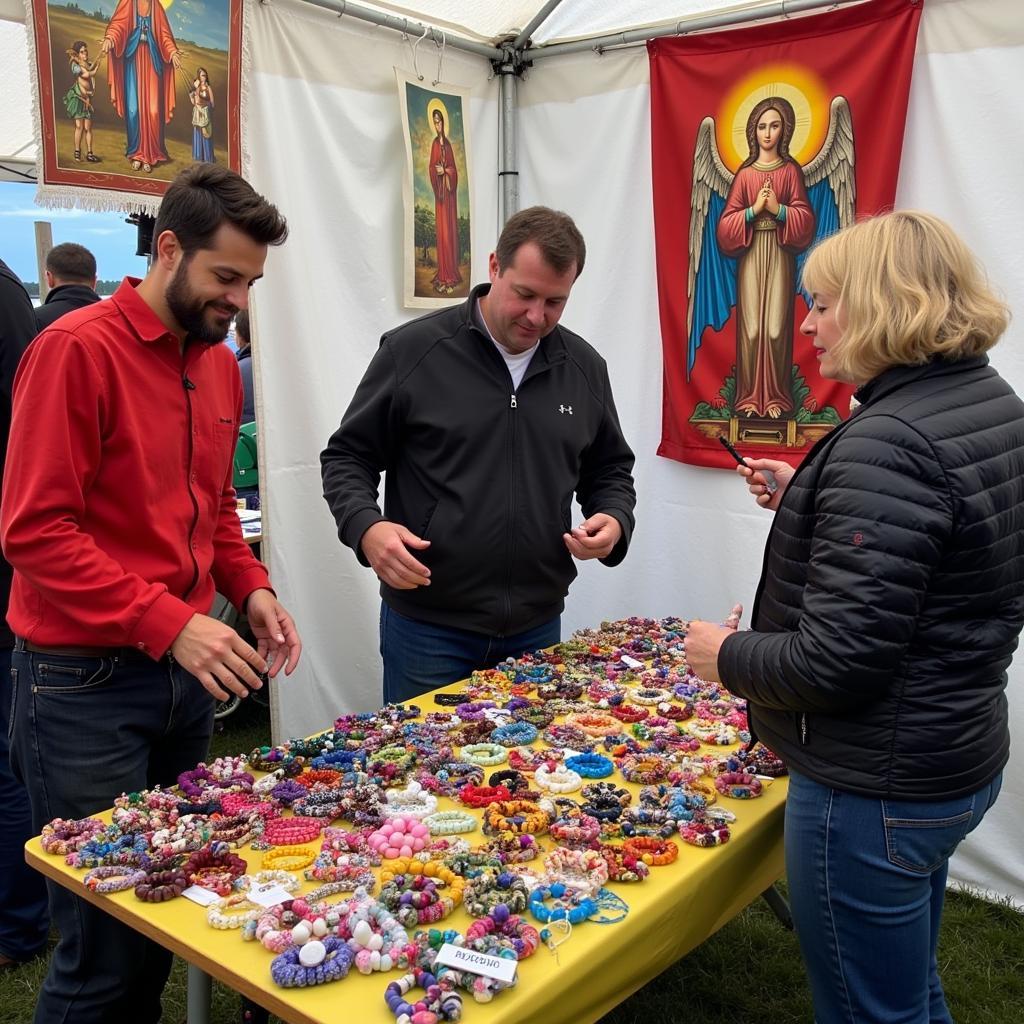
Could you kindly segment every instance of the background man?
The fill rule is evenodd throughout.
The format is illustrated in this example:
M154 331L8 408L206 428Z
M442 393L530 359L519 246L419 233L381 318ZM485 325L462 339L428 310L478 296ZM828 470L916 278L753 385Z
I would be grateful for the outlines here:
M18 372L0 529L14 576L8 620L16 635L11 760L29 790L35 831L53 817L79 818L109 806L117 794L172 781L207 755L215 700L261 687L259 673L294 669L302 649L294 624L269 587L268 575L242 539L230 480L243 396L234 357L221 343L236 312L247 307L249 286L262 275L268 245L282 244L288 229L278 210L222 165L197 164L178 175L166 193L154 227L154 260L144 281L126 279L110 300L71 313L35 339ZM36 1022L156 1022L172 954L57 885L50 886L50 906L61 936L36 1006ZM216 589L245 611L259 645L255 651L227 625L207 615Z
M342 539L381 579L381 646L386 700L407 700L510 656L557 642L564 599L576 571L572 559L599 558L612 567L624 558L634 523L633 455L620 430L605 362L589 344L558 323L585 258L585 244L571 217L543 207L532 207L510 218L489 261L490 284L476 286L466 303L421 317L386 334L337 430L321 455L324 492ZM575 490L586 519L571 529L571 501ZM388 473L384 516L377 497L381 471Z
M46 258L45 276L49 290L45 302L34 310L37 331L41 331L66 313L98 301L101 297L96 293L97 269L95 257L87 248L76 243L63 243L52 248Z
M31 959L44 948L49 924L44 878L25 863L23 845L33 834L29 800L24 787L11 771L6 727L11 711L11 656L15 638L4 620L0 618L0 968ZM19 277L0 259L0 483L10 424L12 388L20 357L36 333L32 302ZM6 613L11 584L11 566L0 557L0 612Z
M243 394L243 400L242 423L252 423L255 419L252 358L249 314L246 309L237 314L235 322L235 334L237 345L236 357L242 382Z

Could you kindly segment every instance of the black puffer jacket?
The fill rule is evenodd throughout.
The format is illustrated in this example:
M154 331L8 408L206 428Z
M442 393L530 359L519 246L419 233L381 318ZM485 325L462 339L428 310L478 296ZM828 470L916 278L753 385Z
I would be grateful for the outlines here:
M793 768L823 784L864 795L895 799L940 799L969 794L989 782L1008 761L1006 675L1024 619L1024 405L984 357L888 370L860 390L861 410L815 445L791 480L771 529L752 619L754 630L727 638L717 662L725 686L750 700L752 730Z

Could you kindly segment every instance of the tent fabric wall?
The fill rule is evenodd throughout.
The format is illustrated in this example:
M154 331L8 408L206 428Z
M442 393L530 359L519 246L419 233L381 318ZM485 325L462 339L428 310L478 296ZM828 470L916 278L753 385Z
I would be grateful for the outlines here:
M289 221L290 237L283 248L270 254L264 279L253 291L253 329L264 492L264 550L281 600L295 616L306 646L299 673L275 685L274 734L277 739L306 734L328 725L341 710L368 710L381 705L376 579L338 540L333 520L322 496L318 457L348 403L385 330L415 313L401 309L403 224L402 185L406 162L393 66L412 69L411 49L401 36L288 0L269 5L249 3L244 11L251 64L246 109L250 181L278 204ZM474 175L473 232L474 275L483 274L496 226L497 85L486 62L448 49L444 55L443 80L472 89L469 111ZM428 89L437 72L437 48L424 44L417 59Z
M306 661L294 679L277 684L275 737L296 735L326 724L336 712L376 705L380 692L375 579L340 544L321 496L317 454L345 406L384 329L415 314L399 308L402 149L391 65L409 65L408 50L397 38L283 0L247 9L253 65L248 116L252 180L280 203L294 230L285 251L274 254L255 296L258 377L262 395L270 566L282 598L296 615L307 646ZM752 598L769 521L735 476L655 457L660 428L661 360L653 245L647 56L644 47L548 59L527 74L519 89L522 206L541 201L574 215L588 241L588 261L563 318L607 357L624 430L637 453L637 528L630 555L617 569L585 563L568 599L562 631L629 614L724 617L733 602ZM1011 0L932 0L925 8L912 94L898 203L933 209L962 229L1016 309L1024 309L1024 268L1004 211L1015 209L1015 170L1024 164L1021 137L1004 119L1020 91L1024 50ZM954 879L1024 901L1024 856L1015 838L1024 808L1024 760L1017 742L1000 802L954 860ZM475 280L495 239L496 88L485 62L448 52L445 77L473 88ZM996 364L1024 394L1023 327L1017 323L993 355ZM1011 667L1010 696L1015 734L1024 737L1023 668Z

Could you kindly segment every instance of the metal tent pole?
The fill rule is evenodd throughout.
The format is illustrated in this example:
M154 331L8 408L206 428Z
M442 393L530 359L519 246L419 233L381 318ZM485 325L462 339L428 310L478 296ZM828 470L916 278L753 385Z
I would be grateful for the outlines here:
M512 42L513 49L522 50L536 29L545 21L555 8L559 6L562 0L546 0L548 1Z
M565 43L543 44L525 51L525 59L533 62L553 56L585 51L602 52L605 48L644 42L650 39L742 24L825 8L834 8L853 2L860 3L864 0L777 0L763 6L682 20L670 26L642 28L614 34L590 37Z
M519 208L519 195L517 133L517 83L518 63L515 59L517 51L509 50L505 61L495 67L496 73L500 75L499 136L501 148L498 172L501 186L500 193L499 230Z
M424 28L432 40L437 44L443 44L478 55L492 61L503 58L503 50L444 32L439 29L401 17L386 14L343 0L305 0L303 1L336 14L340 17L347 16L410 35L422 35Z

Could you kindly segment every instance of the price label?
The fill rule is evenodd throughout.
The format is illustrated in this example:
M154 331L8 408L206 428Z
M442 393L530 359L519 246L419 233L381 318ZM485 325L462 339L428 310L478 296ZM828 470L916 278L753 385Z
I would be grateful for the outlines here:
M620 660L629 668L636 670L644 668L644 663L627 655L623 655Z
M252 885L246 894L249 901L263 907L271 907L289 901L295 898L283 886L275 882L264 883L263 885Z
M438 963L444 964L453 968L488 977L510 984L515 980L517 961L510 959L482 953L446 942L441 947L436 959Z
M217 893L197 885L191 885L182 892L182 896L201 906L208 906L216 901L220 898Z

